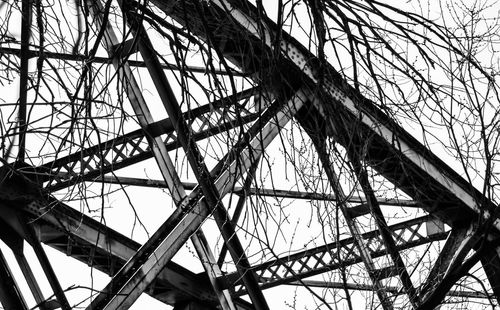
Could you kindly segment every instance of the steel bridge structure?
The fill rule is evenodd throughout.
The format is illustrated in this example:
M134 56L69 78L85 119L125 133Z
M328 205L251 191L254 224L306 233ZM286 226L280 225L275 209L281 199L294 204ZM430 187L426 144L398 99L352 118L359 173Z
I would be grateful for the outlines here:
M176 309L270 309L268 290L279 287L305 287L304 296L327 291L336 292L345 304L352 294L371 294L374 308L434 309L448 300L463 302L473 300L495 306L500 302L499 222L494 204L383 111L344 78L250 3L237 0L151 0L145 4L131 0L110 1L84 0L86 23L96 29L85 53L39 49L33 39L39 11L38 0L19 0L21 31L20 46L1 44L0 55L18 60L19 90L17 129L14 133L17 154L1 161L0 178L0 238L13 254L14 260L0 256L0 301L5 309L29 309L27 296L35 300L36 309L72 309L76 305L68 297L70 293L59 281L47 246L110 276L109 284L94 291L86 309L129 309L143 293ZM69 148L65 137L48 138L59 152L43 153L45 148L36 149L33 137L45 130L57 137L57 125L30 122L35 104L33 64L53 62L79 64L79 76L89 76L96 67L106 71L116 84L109 83L104 87L121 89L109 96L105 105L118 109L122 103L130 112L125 119L136 127L108 127L98 140L74 142ZM343 232L335 238L284 254L264 255L257 260L242 228L253 199L328 204L343 224ZM105 221L71 205L72 200L91 195L103 196L90 190L93 185L102 188L139 188L167 193L171 202L155 202L157 209L172 206L167 217L142 244L108 226ZM255 178L275 142L295 146L283 136L292 123L307 140L328 188L280 188L278 180L272 186ZM179 76L188 79L194 74L219 76L231 80L245 80L245 87L228 86L227 94L209 94L210 102L194 101L188 106L178 92ZM198 43L221 65L199 66L168 62L160 48L189 49ZM196 272L188 265L172 259L186 243L190 243L204 271ZM485 280L481 288L459 286L474 265L484 270ZM334 161L341 154L357 190L346 189L345 178ZM159 178L137 177L131 168L142 163L154 168ZM416 210L416 215L396 221L385 211L389 209ZM25 252L26 246L32 249L44 273L35 272ZM228 140L224 154L211 156L209 144ZM91 93L92 83L75 83L75 95ZM364 282L356 280L348 273L352 270L363 270ZM376 187L375 177L392 184L390 189ZM41 289L40 278L47 279L52 295ZM45 102L49 116L57 110L56 103ZM75 111L80 99L69 97ZM399 196L383 196L388 191L398 192ZM422 266L423 255L433 264ZM19 282L26 282L29 290L20 289ZM430 255L424 250L433 247L436 253ZM155 94L154 105L147 91ZM163 33L152 25L162 25Z

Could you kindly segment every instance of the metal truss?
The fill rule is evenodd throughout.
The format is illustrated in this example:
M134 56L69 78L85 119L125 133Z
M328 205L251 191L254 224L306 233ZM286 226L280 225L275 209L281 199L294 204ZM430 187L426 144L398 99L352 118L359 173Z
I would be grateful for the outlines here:
M119 7L113 8L123 19L128 39L122 40L108 20L111 1L85 1L107 56L49 53L42 56L67 61L85 61L113 66L140 128L36 166L29 165L26 156L28 62L30 58L43 57L29 48L32 1L23 0L20 49L1 47L0 52L20 56L19 141L17 162L2 164L0 178L0 237L12 251L39 309L72 309L41 243L43 243L112 277L105 288L94 295L87 309L127 309L144 293L178 309L269 309L263 290L282 285L297 285L342 290L374 291L383 309L393 309L395 297L405 295L413 309L436 308L446 296L500 300L499 222L496 206L344 80L327 64L321 64L307 49L260 14L258 9L243 1L180 1L150 0L154 7L189 31L190 36L215 50L221 62L229 61L232 65L211 72L223 76L239 76L252 80L255 86L186 111L179 103L165 69L186 72L182 66L165 62L156 50L143 21L148 9L134 0L118 1ZM238 229L242 213L252 196L325 201L339 208L351 237L337 239L330 243L252 265ZM176 208L151 237L142 245L56 199L57 192L82 182L88 182L166 188ZM298 190L294 191L254 186L254 174L270 146L293 120L298 123L311 140L333 194ZM443 245L423 283L415 283L403 259L403 251L435 242ZM0 303L8 309L28 309L8 262L0 251ZM333 155L326 146L335 144L344 149L361 195L346 195L334 168ZM211 169L197 142L219 135L229 135L236 130L240 133L227 152ZM454 285L478 262L482 264L492 288L492 293L453 289ZM135 67L146 68L158 94L160 104L169 117L156 122L151 107L142 92ZM163 179L155 180L116 176L115 171L154 158ZM349 266L356 266L367 271L371 283L320 281L309 277L339 272ZM196 274L171 260L189 239L192 243L204 269L203 274ZM24 240L33 249L53 292L53 298L44 296L23 252ZM424 209L427 215L390 225L382 212L384 206ZM367 172L376 172L409 198L387 199L378 197ZM196 182L182 182L180 172L168 152L182 149ZM217 253L201 228L208 219L213 219L223 242L222 249ZM235 211L230 213L226 198L231 194L238 195ZM375 230L362 231L361 216L375 223ZM222 268L227 252L236 271L224 272ZM374 260L383 257L391 263L381 268ZM385 279L398 278L398 286L386 285ZM189 71L203 73L205 68L192 66ZM276 68L267 66L272 59L277 62ZM133 53L142 60L128 59ZM319 78L321 72L327 72L326 79Z

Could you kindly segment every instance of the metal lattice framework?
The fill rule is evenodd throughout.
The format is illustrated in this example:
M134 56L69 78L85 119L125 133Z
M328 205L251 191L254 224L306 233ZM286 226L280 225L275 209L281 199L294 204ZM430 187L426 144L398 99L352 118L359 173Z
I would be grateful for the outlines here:
M335 304L353 308L357 299L372 298L372 307L430 309L446 302L494 306L500 302L500 262L498 242L500 223L492 196L478 190L402 127L383 107L322 57L323 49L317 55L263 13L260 1L256 7L246 1L88 0L76 1L74 6L40 0L22 0L17 4L0 6L2 15L18 14L21 31L19 42L4 34L0 47L2 69L19 78L19 98L13 106L3 102L2 122L12 106L17 116L12 126L2 125L3 158L0 173L0 238L16 260L0 255L0 301L5 309L21 309L40 308L129 309L143 293L176 309L269 309L270 292L281 287L304 288L294 298L308 296L321 310ZM125 235L136 226L122 230L108 225L104 210L117 192L125 192L120 208L130 204L129 189L156 190L164 198L150 203L145 194L132 208L151 203L168 214L141 243ZM48 246L111 277L105 286L89 288L81 305L69 297L72 291L61 284ZM62 27L77 27L80 35L71 53L64 42L46 42L55 26L49 22L59 7L77 11L77 24ZM196 267L175 255L186 245L199 262ZM320 1L306 1L314 22ZM296 184L287 187L291 165ZM281 159L286 163L273 171L273 161ZM32 269L33 259L41 266L41 272ZM25 246L35 253L34 259L25 253ZM46 278L51 294L39 281ZM29 290L20 289L19 281L25 282ZM142 171L155 171L150 179ZM478 281L467 285L468 276ZM258 228L264 222L264 236ZM100 207L92 209L96 199Z

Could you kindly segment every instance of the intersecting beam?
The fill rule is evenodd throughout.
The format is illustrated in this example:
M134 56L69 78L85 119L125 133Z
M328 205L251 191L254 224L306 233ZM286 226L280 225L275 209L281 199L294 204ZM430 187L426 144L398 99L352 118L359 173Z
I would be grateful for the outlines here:
M19 253L14 252L15 257L22 272L31 291L37 305L40 310L47 310L46 303L47 302L44 298L35 276L23 252L17 252Z
M470 234L473 232L468 229L470 227L466 227L462 228L453 228L448 237L437 258L435 259L434 264L425 282L421 286L420 292L422 299L423 299L434 291L434 289L441 281L444 278L445 274L462 262L468 252L471 248L470 243ZM467 247L467 251L463 251L464 247Z
M32 246L35 253L41 265L44 272L62 310L70 310L71 308L65 294L53 269L49 259L46 254L35 232L32 227L25 223L24 227L25 233L27 236L28 240ZM27 223L27 220L22 222Z
M34 201L27 206L25 211L30 217L40 236L42 242L64 253L112 276L128 261L140 247L138 243L113 230L64 204L54 200L47 202ZM209 288L209 284L202 281L192 272L174 263L170 262L157 278L153 290L146 292L154 297L173 306L177 302L188 300L195 300L212 306L216 305L216 297Z
M244 248L239 240L228 214L221 201L223 195L214 183L212 176L207 167L195 141L191 138L192 130L182 117L181 108L175 96L163 70L160 69L158 56L142 24L142 17L131 13L129 3L126 1L121 4L133 33L138 37L138 48L145 62L165 109L175 125L175 129L180 143L185 152L187 159L203 193L202 208L210 210L217 224L238 271L241 276L253 305L258 310L266 310L268 307L253 272L249 271L250 267ZM130 301L134 300L136 294L142 291L139 285L128 294ZM293 104L299 108L305 99L302 91L299 97L300 104ZM257 161L259 156L250 159L249 163ZM246 172L247 166L241 171L236 172L242 174ZM284 116L285 122L288 122L288 117ZM116 303L115 308L122 303ZM238 180L234 176L229 177ZM269 142L275 137L273 135ZM251 158L253 154L249 154Z
M42 242L111 276L140 248L140 244L129 239L104 225L64 204L50 196L42 196L40 187L9 166L2 166L0 170L0 212L2 219L7 219L0 230L1 236L11 248L19 248L18 241L12 242L12 237L18 235L27 240L25 230L21 227L8 228L19 222L13 212L18 211L23 213L23 218L27 218L36 231L38 236ZM195 274L171 261L159 275L155 284L147 293L158 299L171 305L185 300L196 300L215 307L216 299L207 282L200 280Z
M24 254L24 240L22 235L22 225L19 225L18 217L14 215L14 213L6 211L4 207L0 207L0 237L5 244L11 249L16 259L33 296L37 305L39 306L40 310L46 310L45 303L46 302L44 298L35 276Z
M336 202L344 217L348 228L354 239L354 243L357 249L370 278L383 309L388 310L393 310L393 303L381 281L384 278L376 266L369 249L367 240L361 232L361 228L356 217L356 207L347 202L347 195L345 194L334 167L333 163L330 158L330 153L327 147L327 140L324 132L321 127L321 123L315 125L319 127L310 127L309 124L301 123L311 139L316 150L320 161L329 183L337 198ZM367 209L366 213L370 214L369 206L365 203L360 205L363 209Z
M362 259L355 245L355 239L351 237L334 242L326 245L278 258L274 260L258 265L253 266L253 269L260 281L263 288L269 288L288 283L323 273L333 271L338 269L342 266L348 266L361 263ZM389 229L396 238L396 249L400 251L435 241L444 240L448 235L449 231L431 232L426 232L424 228L427 223L435 221L434 217L428 216L424 216L415 219L389 226ZM386 251L382 244L380 233L377 229L363 234L362 237L369 246L370 253L370 257L374 258L386 255ZM238 284L239 279L236 273L228 274L228 278L235 286L235 294L239 296L245 293L244 287Z
M199 228L211 210L206 209L199 203L202 196L201 190L197 188L191 192L188 198L183 203L157 231L123 268L114 278L103 295L109 294L114 297L108 305L112 306L116 303L126 304L138 297L137 293L142 290L155 278L157 274L170 259L191 234ZM283 107L280 101L270 106L254 124L243 136L243 140L234 147L225 158L220 161L212 171L211 178L216 178L215 186L222 197L230 191L234 184L248 168L254 159L259 157L264 147L272 141L279 131L290 119L292 113L303 104L306 99L303 94L291 100ZM112 285L122 282L123 287L117 287ZM155 262L151 261L147 257L151 257ZM130 270L132 275L126 275ZM111 287L115 288L111 294ZM134 295L130 294L133 290Z
M172 90L146 32L141 20L127 14L129 9L123 1L120 5L126 19L135 37L134 41L145 62L163 104L173 123L179 141L186 153L187 158L201 187L204 194L204 200L199 204L202 209L215 211L214 215L218 223L226 220L217 218L221 207L217 208L219 201L218 192L212 182L209 172L204 163L195 141L191 139L193 131L182 117L181 109ZM206 271L219 299L223 309L235 309L227 290L220 289L215 277L222 275L202 232L198 226L194 236L192 231L187 231L186 235L191 238ZM117 282L114 277L110 284L111 288L116 285L125 285L129 290L125 298L121 298L120 293L115 294L108 289L106 296L100 295L91 303L91 308L115 309L131 306L153 279L145 280L138 277L131 286ZM155 155L161 171L179 210L181 210L181 202L187 198L174 166L164 148L159 153ZM267 308L265 301L256 280L251 273L241 271L242 276L248 288L250 297L253 303L258 310ZM233 253L237 266L238 270L242 268L248 268L244 251L233 231L223 236L227 241L235 245ZM142 111L147 110L147 106L143 100L139 105ZM119 271L125 273L129 263ZM124 280L128 282L128 278L133 275L124 275ZM145 264L141 261L137 262L143 266L148 263L146 259ZM158 272L154 270L151 276L155 277ZM112 28L108 26L108 35ZM166 264L171 257L165 259ZM149 142L151 147L156 146ZM133 259L130 265L135 264ZM136 97L140 94L135 93ZM140 114L136 113L140 118Z
M251 185L255 177L255 173L259 165L260 160L256 159L250 168L245 178L243 186L243 192L238 199L238 201L235 207L235 211L233 212L233 216L231 220L231 226L236 227L242 212L246 203L246 194L248 189ZM224 262L228 250L228 246L225 242L221 248L217 262L220 267Z

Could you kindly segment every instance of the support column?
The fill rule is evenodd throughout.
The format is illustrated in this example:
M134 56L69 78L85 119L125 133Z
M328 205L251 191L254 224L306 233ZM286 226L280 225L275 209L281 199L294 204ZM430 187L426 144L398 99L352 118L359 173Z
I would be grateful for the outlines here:
M27 305L15 280L10 269L6 260L2 252L0 250L0 299L1 303L5 309L27 309Z

